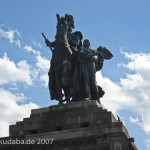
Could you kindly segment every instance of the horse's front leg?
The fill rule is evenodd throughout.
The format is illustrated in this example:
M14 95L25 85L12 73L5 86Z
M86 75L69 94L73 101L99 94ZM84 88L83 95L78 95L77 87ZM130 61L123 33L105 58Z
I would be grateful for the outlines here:
M58 99L59 100L59 104L63 104L62 95L63 95L62 92L62 85L61 76L60 78L57 74L56 78L57 88L56 87Z
M62 80L62 84L65 96L65 101L68 103L70 100L70 89L72 84L71 77L72 77L71 74L72 76L71 71L71 62L68 60L64 60L63 63L63 69Z

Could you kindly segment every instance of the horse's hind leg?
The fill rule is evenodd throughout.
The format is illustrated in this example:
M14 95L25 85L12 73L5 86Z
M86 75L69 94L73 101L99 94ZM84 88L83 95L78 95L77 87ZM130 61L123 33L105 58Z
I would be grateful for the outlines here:
M58 97L59 103L60 104L64 103L63 102L62 97L62 90L61 86L57 86Z
M59 102L59 104L62 104L63 103L62 98L62 88L61 84L62 86L61 82L61 78L60 77L59 78L57 74L56 78L56 82L57 84L56 89Z
M65 101L68 103L70 100L70 88L68 87L64 87L66 88L63 88L65 96Z

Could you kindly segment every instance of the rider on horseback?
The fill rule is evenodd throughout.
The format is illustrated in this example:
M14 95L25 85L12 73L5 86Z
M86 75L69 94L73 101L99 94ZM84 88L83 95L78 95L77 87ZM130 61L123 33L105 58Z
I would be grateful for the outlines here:
M73 53L74 58L76 59L79 49L82 47L82 42L81 40L83 39L82 34L80 31L73 32L71 31L75 28L74 23L74 19L72 15L67 15L66 13L67 19L68 29L67 34L68 42ZM54 73L53 64L52 66L53 58L53 54L52 56L51 63L48 75L49 75L49 89L51 97L51 100L55 100L54 99L58 100L56 85L56 81ZM51 48L52 46L53 48L53 53L55 53L55 49L56 41L50 42L48 41L50 40L45 40L46 45Z

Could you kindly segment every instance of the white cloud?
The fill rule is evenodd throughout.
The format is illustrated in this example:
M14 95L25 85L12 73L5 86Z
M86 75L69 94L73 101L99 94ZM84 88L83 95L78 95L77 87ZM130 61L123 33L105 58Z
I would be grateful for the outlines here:
M8 40L9 40L10 43L14 43L20 47L21 47L21 43L19 38L21 37L21 36L17 29L13 30L10 30L6 31L0 28L0 37L2 37Z
M9 91L5 90L1 88L0 89L0 93L1 97L0 100L0 113L1 111L0 120L0 137L8 136L9 130L9 125L12 124L16 123L16 121L21 121L23 118L28 117L29 117L31 109L34 109L39 107L39 106L31 102L24 104L20 105L16 102L24 100L24 98L23 96L19 96L15 95Z
M125 58L128 60L127 64L123 64L120 66L125 67L131 72L124 78L120 79L120 84L115 83L109 79L105 77L103 77L99 71L97 74L97 79L99 84L104 90L106 94L104 96L101 101L107 108L107 109L112 110L115 114L118 110L123 109L130 109L137 112L141 117L141 123L139 120L138 124L142 126L143 130L147 133L150 133L150 116L149 118L150 110L150 75L149 77L150 71L150 54L139 53L135 54L131 53L124 53Z
M139 121L138 117L135 118L131 117L129 118L131 123L138 123Z
M2 120L1 119L0 126L0 137L4 137L9 136L9 125L10 125L8 121Z
M36 41L32 41L33 45L36 46L41 49L42 47L42 45Z
M20 40L21 36L20 31L19 33L18 29L12 30L14 29L6 30L2 29L1 25L0 28L0 37L4 38L8 40L9 40L10 43L14 43L18 46L21 47L28 52L31 52L36 55L40 55L40 51L37 50L32 47L33 46L27 45L23 46ZM41 49L42 47L43 46L39 43L35 41L32 41L32 44L37 47Z
M50 66L50 61L47 59L43 57L39 56L36 57L37 61L36 66L42 70L47 72Z
M0 85L5 84L11 82L21 81L26 83L28 85L32 85L32 83L31 72L30 67L25 60L23 60L19 62L16 64L8 58L6 52L2 58L0 58L0 73L1 71L0 78Z
M37 108L39 107L38 105L31 102L26 103L27 97L25 97L23 93L20 93L14 94L11 92L2 88L3 84L8 84L14 85L15 91L15 89L19 90L17 86L18 82L24 83L30 86L33 85L33 81L38 79L38 81L41 80L44 85L47 85L48 81L48 75L47 75L49 67L49 60L45 59L40 56L40 51L35 49L31 46L27 45L23 46L20 40L21 35L20 34L17 29L15 30L7 30L9 31L3 30L0 26L0 38L3 38L7 39L10 43L13 43L30 53L36 58L36 64L32 64L33 68L28 64L26 60L22 60L16 63L8 57L6 53L5 53L3 57L0 57L0 87L1 85L0 92L0 113L1 111L0 120L0 137L8 136L9 130L9 125L14 123L15 125L16 121L20 121L24 118L29 117L31 109ZM39 48L41 48L40 44L36 42L33 42L33 45Z
M109 79L110 78L104 77L102 76L101 72L97 72L96 75L98 85L100 85L103 89L105 92L105 94L101 100L102 104L108 108L106 109L113 111L113 112L115 115L117 111L123 107L121 106L128 106L128 104L126 104L131 102L130 98L128 98L128 96L123 93L122 87L121 87Z
M48 72L45 73L41 75L40 76L40 81L42 81L43 85L43 86L47 87L48 85L48 79L49 81L48 76Z
M32 47L33 46L26 45L25 47L24 45L24 50L26 50L28 52L33 52L31 53L35 54L36 61L34 69L32 71L32 76L36 81L38 78L38 82L40 78L40 80L45 87L47 87L48 83L48 71L50 67L50 60L46 59L47 58L42 57L40 51L37 50ZM42 46L38 43L34 41L33 44L36 46L40 47Z
M129 60L130 62L126 64L121 64L125 67L131 71L135 71L136 74L143 75L141 76L147 79L150 80L149 71L150 73L150 67L147 66L150 66L150 52L149 54L141 53L135 53L137 54L132 53L128 53L124 52L123 55L124 53L125 58Z
M14 35L15 31L11 30L7 31L5 31L1 29L0 30L0 36L5 38L9 40L10 42L11 43L12 43L14 39Z
M41 57L40 55L36 57L37 63L36 61L36 66L38 69L40 75L40 79L44 84L46 87L48 83L48 72L50 65L50 60L46 59L47 58Z
M48 80L48 70L50 65L49 64L49 60L45 59L47 58L42 58L41 54L39 50L32 47L42 48L42 45L39 43L35 41L32 41L33 46L32 46L30 45L22 45L20 39L19 39L21 36L17 29L15 30L9 30L7 31L2 29L2 27L0 27L0 37L2 37L8 40L9 40L10 43L14 43L18 46L25 50L25 51L33 54L33 57L36 57L36 65L35 67L33 63L32 65L34 66L31 70L31 68L27 63L25 60L21 61L16 64L8 58L6 54L2 57L4 58L0 58L0 72L2 72L4 73L0 75L0 85L11 82L22 81L29 85L33 85L33 81L37 81L37 79L41 81L44 86L47 86Z
M146 146L147 150L150 150L150 140L148 139L147 138L144 142Z
M25 45L24 48L24 50L28 51L26 52L31 52L36 55L40 55L40 52L39 51L34 49L30 46L29 45Z
M140 122L138 117L135 118L131 117L129 119L131 123L138 125L142 127L143 127L142 123Z
M18 39L14 41L17 46L21 47L21 41Z

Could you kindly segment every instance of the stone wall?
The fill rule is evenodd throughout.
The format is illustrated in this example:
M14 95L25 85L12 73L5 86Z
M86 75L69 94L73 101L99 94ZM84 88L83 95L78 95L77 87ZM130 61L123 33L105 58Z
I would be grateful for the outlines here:
M34 141L42 140L54 139L52 143L44 144L38 145L40 144L26 145L0 145L0 149L2 147L7 150L9 149L13 150L20 149L25 149L32 150L30 149L43 150L49 150L47 149L56 150L126 150L138 150L134 144L133 139L129 135L127 130L122 122L116 120L112 112L107 111L103 106L95 101L83 101L79 102L75 102L61 105L52 106L45 108L36 109L31 111L30 118L24 118L22 122L17 122L16 125L10 125L10 137L4 139L15 138L26 141L30 139Z

